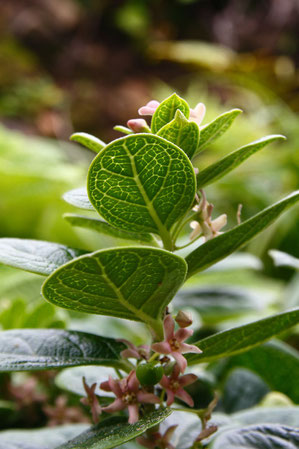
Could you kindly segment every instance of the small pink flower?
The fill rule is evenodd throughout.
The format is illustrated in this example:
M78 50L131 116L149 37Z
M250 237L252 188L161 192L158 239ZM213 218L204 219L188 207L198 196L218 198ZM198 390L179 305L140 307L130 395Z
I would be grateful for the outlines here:
M119 339L118 341L125 343L128 347L128 349L123 350L121 353L121 357L124 358L135 358L138 360L142 359L147 360L148 360L150 353L150 347L147 345L136 346L127 340L125 339Z
M175 364L172 374L168 377L164 375L163 376L159 384L166 390L167 394L167 407L173 404L175 397L178 397L186 403L192 408L194 404L192 397L182 388L190 384L191 384L197 380L197 376L193 374L187 374L180 377L180 369L178 365L179 364Z
M206 109L204 104L202 103L198 103L195 107L194 109L190 109L190 121L193 121L200 125L205 115ZM141 107L138 111L139 115L153 116L151 115L153 115L160 104L159 102L155 100L150 100L146 105Z
M143 106L140 108L138 110L139 115L153 115L157 108L160 104L159 102L155 100L151 100L144 106Z
M162 342L154 343L151 348L156 352L162 354L169 355L173 356L177 363L180 369L183 374L187 366L187 362L185 358L182 354L185 353L199 353L203 352L197 347L183 342L193 334L193 330L184 328L179 329L178 331L174 332L175 326L175 322L171 315L167 315L164 320L163 326L164 328L164 339Z
M132 119L128 120L127 125L134 133L150 132L150 129L147 123L144 119L140 119L139 118L135 119Z
M97 384L93 383L90 387L87 385L85 377L83 377L83 384L87 397L81 398L80 401L83 405L88 406L90 407L92 414L92 416L94 423L97 423L99 419L99 415L101 414L101 407L96 396L95 391Z
M154 449L158 447L158 448L163 449L175 449L175 448L170 442L174 432L178 426L177 425L173 425L168 428L162 436L161 433L157 432L152 434L147 437L142 436L137 438L136 441L141 445L149 449Z
M136 376L136 372L132 370L126 379L116 380L111 377L110 376L108 381L101 383L100 388L106 391L111 391L115 394L116 398L114 402L108 406L102 408L102 410L108 413L112 413L128 408L129 414L129 423L132 424L138 421L139 417L139 403L148 403L153 404L160 403L160 399L158 397L151 393L144 392L140 387L139 382Z

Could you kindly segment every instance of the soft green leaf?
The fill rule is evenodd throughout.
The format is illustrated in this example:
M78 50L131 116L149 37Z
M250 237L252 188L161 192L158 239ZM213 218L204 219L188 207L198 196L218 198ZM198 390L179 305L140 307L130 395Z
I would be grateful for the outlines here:
M198 146L199 142L199 129L198 125L194 122L189 122L181 111L177 109L174 119L169 123L164 126L156 134L175 144L183 150L191 160Z
M278 202L267 208L241 224L211 240L208 241L197 248L186 257L186 261L188 264L188 275L189 277L193 275L197 272L201 271L207 268L226 257L234 252L244 245L275 221L283 212L296 203L299 199L299 191L296 191Z
M197 188L200 189L216 181L237 167L252 155L264 148L267 145L278 140L283 140L286 138L281 135L272 135L260 139L242 147L233 152L201 171L197 175Z
M272 258L274 262L275 266L286 266L299 270L299 258L297 258L291 255L281 251L275 250L271 250L270 249L269 254Z
M186 265L183 259L167 251L153 248L133 247L124 247L98 251L79 258L65 265L53 273L43 284L42 293L47 300L61 307L84 312L113 316L146 322L156 329L161 336L161 324L162 312L185 279Z
M235 119L243 110L237 109L233 109L233 110L226 112L219 116L211 122L201 128L199 145L197 149L196 154L203 150L205 147L218 138L229 128Z
M71 135L70 139L71 141L75 141L79 143L89 149L95 152L95 153L99 153L106 145L103 141L87 133L81 132L79 133L75 133Z
M94 218L82 216L74 214L65 214L64 217L68 222L74 226L76 226L94 230L100 233L112 236L119 239L128 240L132 240L142 242L156 246L154 238L149 234L136 233L122 230L114 227L107 223L101 220Z
M124 126L121 125L117 125L113 127L113 129L120 132L128 135L130 134L134 134L134 132L130 129Z
M171 143L160 137L149 134L137 134L119 139L106 146L93 161L90 167L88 177L88 192L92 203L101 216L112 225L126 230L130 232L152 232L160 234L162 238L176 221L186 213L193 203L195 192L195 176L191 162L183 151Z
M175 93L169 97L162 102L158 107L153 115L151 123L151 128L153 133L157 133L161 128L167 124L172 121L175 116L177 110L181 111L188 120L190 114L190 110L188 105L185 100L184 100Z
M26 329L22 330L13 330L0 332L0 372L13 371L40 370L92 364L95 365L118 366L122 366L123 362L120 356L120 352L126 348L124 344L113 339L86 333L73 331L68 331L56 329Z
M9 238L0 238L0 263L13 267L22 269L26 271L43 275L49 275L56 269L62 265L81 255L86 253L86 251L71 248L60 244L49 242L25 239Z
M141 435L147 430L155 426L166 419L171 413L171 409L167 408L157 410L142 418L136 424L128 424L126 418L118 417L111 417L101 422L97 425L86 431L71 441L58 447L57 449L108 449L116 447Z
M16 429L0 432L0 449L55 449L57 446L62 444L70 439L75 437L84 431L88 428L88 424L75 424L71 425L68 425L50 428L27 430L22 430Z
M198 342L196 344L203 352L200 354L187 355L189 365L216 360L220 358L228 357L248 350L262 343L295 325L299 322L299 309L288 311L260 320L217 333Z
M285 407L255 407L245 411L235 413L231 415L232 421L245 425L258 424L262 423L283 424L291 426L298 427L299 421L299 407L291 406L293 407Z
M234 449L297 449L299 445L299 430L293 427L269 424L262 424L260 425L254 425L242 428L231 429L223 432L208 445L209 449L227 449L225 448Z
M94 208L90 202L88 196L86 188L85 187L83 188L77 188L67 192L63 195L63 199L68 203L72 205L81 209L94 211Z

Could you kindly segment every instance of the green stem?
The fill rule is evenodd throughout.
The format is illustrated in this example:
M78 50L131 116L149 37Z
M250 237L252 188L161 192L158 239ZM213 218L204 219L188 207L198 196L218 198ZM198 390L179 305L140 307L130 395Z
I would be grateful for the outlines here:
M185 219L184 219L186 215L184 215L184 216L180 222L178 224L174 230L173 235L173 241L175 242L177 239L179 234L185 225L191 220L197 216L197 211L190 216ZM188 212L189 214L189 211Z

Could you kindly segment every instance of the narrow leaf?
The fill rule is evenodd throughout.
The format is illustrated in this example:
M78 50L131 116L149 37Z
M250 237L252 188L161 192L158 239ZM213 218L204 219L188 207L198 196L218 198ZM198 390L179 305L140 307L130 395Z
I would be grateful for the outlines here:
M242 147L231 153L220 160L209 166L205 169L201 171L197 174L197 188L199 189L213 183L237 167L252 155L264 148L268 144L278 140L285 140L285 137L281 135L272 135L260 139Z
M86 365L101 365L122 367L123 361L119 353L127 347L123 343L111 338L102 337L88 333L55 329L24 329L22 330L12 330L0 332L0 372L18 371L39 370Z
M299 270L299 258L297 258L291 255L281 251L275 250L271 250L270 249L269 254L272 258L275 266L286 266Z
M200 152L207 146L222 135L231 125L235 119L243 110L238 109L234 109L219 116L208 124L201 128L199 145L197 149L196 154Z
M67 192L63 195L63 199L68 203L76 207L87 210L91 210L94 211L94 208L90 202L88 196L86 188L77 188Z
M186 267L184 259L169 252L161 249L137 247L125 247L98 251L78 258L55 271L43 284L42 293L45 299L61 307L78 311L112 316L145 322L149 324L161 334L161 326L162 312L174 295L185 279Z
M200 354L187 355L189 365L205 362L210 362L217 359L231 356L248 350L260 344L299 323L299 308L297 309L285 312L241 326L220 332L204 339L195 344L204 352Z
M68 222L74 226L76 226L94 230L100 233L112 236L119 239L128 240L132 240L142 242L156 246L154 238L149 234L135 233L127 231L122 230L114 227L107 223L102 220L97 219L78 215L74 214L65 214L64 217Z
M12 238L0 238L0 263L13 267L22 269L26 271L43 275L48 275L62 265L81 255L86 253L86 251L72 248L60 244L49 242L33 240Z
M299 191L297 191L276 203L239 225L213 239L208 241L197 248L186 257L186 261L188 264L188 275L189 277L200 271L204 270L219 261L223 259L237 250L250 241L254 237L261 232L276 220L283 212L296 203L299 199Z
M193 166L185 153L176 146L162 138L151 134L136 134L121 138L106 146L91 164L88 176L88 192L91 202L102 217L113 226L121 228L131 232L153 232L161 235L166 234L176 220L183 216L193 203L195 192L195 178Z
M190 114L190 110L187 102L174 93L174 94L169 97L162 102L158 107L155 112L152 118L151 124L151 128L153 133L157 133L160 129L168 123L172 121L175 116L177 110L181 111L188 120Z
M137 436L141 435L147 430L157 425L166 419L171 413L171 409L167 408L161 408L144 417L134 424L128 424L126 418L118 417L113 417L106 419L67 443L60 446L56 449L76 449L80 448L85 449L108 449L118 447L122 444L136 438Z
M117 125L113 127L113 129L122 133L129 135L129 134L133 134L134 132L130 129L124 126L120 125Z
M175 144L183 150L191 160L198 146L199 142L199 129L198 125L194 122L189 122L181 111L177 109L174 119L169 123L164 126L156 134Z
M101 149L105 147L106 145L103 141L87 133L81 132L80 133L76 133L71 135L70 139L71 141L75 141L96 153L97 153L102 150Z

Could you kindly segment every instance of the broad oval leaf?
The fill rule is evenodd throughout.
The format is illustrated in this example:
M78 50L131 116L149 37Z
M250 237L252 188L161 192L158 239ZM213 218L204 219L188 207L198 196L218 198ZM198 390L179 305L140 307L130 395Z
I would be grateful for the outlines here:
M168 123L172 121L175 116L177 110L180 110L188 120L190 114L190 110L188 105L186 101L181 98L175 93L169 97L164 100L158 107L153 115L151 123L151 129L153 133L157 133L160 129Z
M192 205L195 194L195 177L194 170L190 161L184 152L173 144L158 136L147 134L137 134L119 139L106 146L93 161L90 167L88 177L88 192L91 202L103 218L112 225L132 232L154 232L163 236L180 217L184 215Z
M86 210L90 210L94 211L95 210L89 200L86 188L84 187L82 188L78 188L71 190L67 192L63 195L63 199L68 203L78 208Z
M270 249L269 254L272 258L275 266L286 266L299 270L299 258L297 258L291 255L281 251L277 250L271 250Z
M197 154L203 150L207 146L212 142L221 136L231 125L235 119L243 111L239 109L233 109L233 110L226 112L219 116L211 122L201 128L199 144L196 153Z
M85 256L80 257L57 270L44 282L42 289L42 295L49 301L61 307L84 312L114 316L149 323L161 336L161 316L164 309L185 279L186 267L185 260L165 250L146 247L125 247L98 251Z
M25 329L21 330L12 330L0 332L0 372L15 371L38 370L86 365L125 366L124 361L121 359L120 352L126 348L126 345L114 339L99 336L82 332L61 330L57 329Z
M283 212L296 203L299 199L299 191L296 191L280 201L265 209L256 215L230 230L207 242L197 248L186 257L186 261L188 264L188 275L189 277L193 275L197 272L201 271L207 268L226 257L244 245L275 221Z
M299 323L299 309L292 310L275 315L268 318L260 320L217 333L194 344L204 351L200 354L187 355L188 365L205 362L210 362L217 359L231 356L248 350L260 344Z
M227 448L232 449L295 449L299 448L299 429L297 428L274 424L264 424L260 425L254 425L242 428L238 428L225 431L215 438L209 446L209 449L223 449Z
M283 424L296 427L299 422L299 407L293 406L289 407L286 406L282 407L255 407L245 411L235 413L231 415L232 421L245 425L257 424L264 423L279 424Z
M241 164L252 155L264 148L268 144L278 140L285 140L285 137L281 135L271 135L260 139L242 147L233 152L201 171L197 175L197 188L199 189L204 187L216 181L237 167Z
M87 133L81 132L79 133L75 133L71 135L70 139L71 141L75 141L79 143L89 149L97 153L103 148L107 145L101 140L92 135L91 135Z
M81 255L86 253L87 251L71 248L60 244L49 242L35 240L12 238L0 238L0 263L34 273L42 275L48 275L62 265Z
M187 154L191 160L198 146L199 142L199 129L198 125L194 122L189 122L181 111L177 109L175 116L173 120L158 131L157 135L164 138L169 141L173 143L179 147Z
M57 448L57 445L60 445L72 438L73 438L88 429L88 424L75 424L71 425L67 425L50 428L27 430L22 430L16 429L0 432L0 449L53 449Z
M126 231L116 228L112 226L106 222L95 218L87 217L75 214L65 214L64 217L71 225L85 228L94 230L102 234L109 235L113 237L125 240L132 240L150 244L157 246L155 239L149 234L143 233L137 233Z
M111 417L101 422L97 425L84 432L80 435L67 443L56 448L58 449L108 449L121 446L121 444L136 438L136 437L141 435L147 430L157 425L166 419L171 413L171 409L167 408L161 408L147 415L134 424L128 424L126 418L118 417Z

